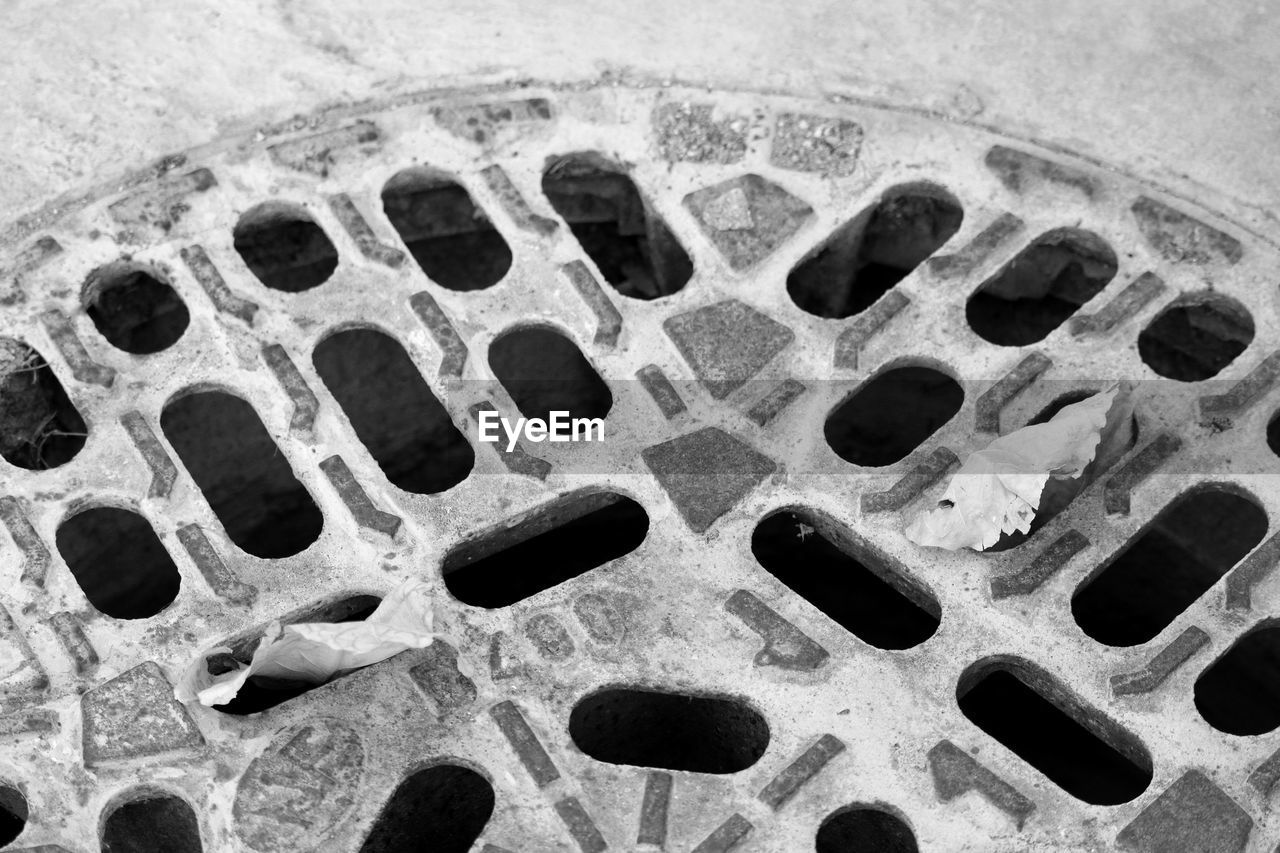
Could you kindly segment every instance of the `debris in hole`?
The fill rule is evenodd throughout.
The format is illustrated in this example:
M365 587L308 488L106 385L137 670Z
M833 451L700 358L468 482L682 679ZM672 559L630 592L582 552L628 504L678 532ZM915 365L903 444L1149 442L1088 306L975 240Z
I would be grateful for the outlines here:
M293 624L282 627L278 621L270 625L248 663L234 658L230 647L220 647L198 657L186 671L175 690L175 697L186 703L197 699L205 706L225 705L234 699L250 677L279 684L283 689L301 683L320 685L355 669L378 663L408 649L424 648L435 640L433 604L427 584L411 579L390 593L366 620L358 622Z
M513 256L509 245L484 212L474 201L466 188L445 174L415 166L397 173L384 186L381 197L385 214L424 273L440 286L457 291L477 291L493 286L505 277L512 266Z
M787 278L787 289L793 301L806 312L828 318L839 319L860 314L911 273L955 234L963 220L963 209L940 188L917 186L895 189L872 210L840 228L814 253L798 265Z
M1062 409L1046 423L1030 425L1000 438L969 456L951 481L936 509L920 513L904 532L916 544L955 550L966 547L980 551L992 547L1004 533L1028 532L1038 509L1047 509L1050 481L1075 481L1052 491L1053 502L1068 502L1090 482L1086 472L1097 459L1094 471L1104 469L1111 458L1127 449L1133 405L1128 384L1113 383L1098 394Z
M35 350L15 340L0 337L0 455L11 464L32 470L42 470L62 465L76 455L87 437L87 427L44 360Z
M985 340L1001 346L1024 346L1043 340L1081 307L1099 294L1116 274L1118 265L1114 252L1102 239L1091 233L1072 229L1059 229L1041 236L975 292L966 305L966 317L973 331Z
M1193 382L1212 378L1233 361L1252 343L1255 334L1254 321L1244 306L1221 294L1207 293L1193 296L1191 301L1181 301L1161 312L1138 336L1138 349L1140 357L1153 371L1165 377L1184 382Z
M147 270L134 268L129 263L114 263L94 271L87 280L82 297L84 308L100 333L114 346L126 352L143 355L159 352L171 346L179 340L189 324L189 312L182 300L170 285Z
M651 300L672 294L683 288L693 274L691 259L662 220L651 208L629 176L600 156L588 153L565 156L550 163L544 174L542 184L544 195L569 226L582 248L591 258L610 285L620 293L638 299ZM749 210L739 209L736 215L750 218Z

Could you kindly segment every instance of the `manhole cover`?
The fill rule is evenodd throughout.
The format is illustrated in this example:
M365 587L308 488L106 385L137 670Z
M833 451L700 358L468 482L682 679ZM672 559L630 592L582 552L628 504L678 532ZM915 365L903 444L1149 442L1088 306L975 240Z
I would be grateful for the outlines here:
M189 153L8 228L0 257L1 642L4 646L0 826L4 841L44 850L606 850L789 851L1264 850L1280 832L1266 802L1280 771L1272 730L1280 723L1274 533L1274 326L1276 246L1224 216L1068 154L891 106L668 87L450 92L304 117ZM918 549L901 535L905 519L937 499L957 461L1002 434L1097 391L1109 379L1138 380L1134 446L1028 538L986 554ZM359 620L408 577L435 585L444 640L304 692L258 685L219 710L175 702L171 688L189 661L221 645L243 660L269 622ZM603 441L478 441L481 423L558 411L603 426Z

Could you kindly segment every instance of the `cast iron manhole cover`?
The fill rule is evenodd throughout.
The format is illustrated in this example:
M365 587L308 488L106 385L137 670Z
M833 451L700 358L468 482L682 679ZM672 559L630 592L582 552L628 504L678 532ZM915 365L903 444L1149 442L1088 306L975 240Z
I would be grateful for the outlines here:
M1272 516L1278 462L1266 446L1275 393L1276 245L1223 216L1068 154L891 106L663 87L534 88L430 94L305 117L191 152L8 228L0 245L0 565L1 833L29 849L332 851L760 850L781 851L1269 850L1280 830L1267 799L1280 773L1280 715ZM937 498L958 458L1113 379L1140 379L1134 447L1026 540L987 554L918 549L901 535L905 519ZM258 686L222 710L175 702L172 685L191 660L221 645L243 660L269 622L358 620L408 577L434 585L443 640L302 693ZM483 444L476 426L488 410L513 418L559 409L606 422L604 442Z

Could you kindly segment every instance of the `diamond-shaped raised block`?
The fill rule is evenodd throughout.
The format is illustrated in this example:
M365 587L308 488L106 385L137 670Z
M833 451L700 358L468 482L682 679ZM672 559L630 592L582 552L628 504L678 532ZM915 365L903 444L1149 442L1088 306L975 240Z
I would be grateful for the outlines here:
M753 377L771 360L792 342L794 334L789 328L737 300L727 300L671 317L664 322L664 330L693 370L698 379L716 399L722 399Z
M758 175L748 174L691 193L685 197L684 202L711 241L724 256L733 270L744 271L763 261L794 235L813 215L814 211L809 205L780 186Z
M147 662L83 694L81 702L83 717L83 747L85 763L91 765L120 760L133 759L177 751L200 749L204 743L203 738L184 706L175 699L172 688L155 662Z
M708 427L645 449L642 453L643 458L686 522L696 533L704 532L719 518L734 507L776 469L775 461L718 428Z
M1201 772L1194 770L1186 773L1171 785L1118 834L1117 843L1120 849L1137 853L1170 853L1174 851L1195 851L1199 853L1242 853L1246 848L1254 822L1248 813Z

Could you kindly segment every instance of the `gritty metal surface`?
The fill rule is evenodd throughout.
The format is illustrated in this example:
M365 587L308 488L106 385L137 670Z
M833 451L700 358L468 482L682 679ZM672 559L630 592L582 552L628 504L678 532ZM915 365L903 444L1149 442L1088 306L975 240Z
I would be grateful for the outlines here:
M447 759L491 779L497 802L477 850L806 850L825 816L851 802L881 804L905 818L923 851L1271 850L1280 827L1269 805L1275 738L1234 738L1211 729L1194 711L1191 686L1199 671L1280 604L1273 559L1248 563L1248 591L1228 609L1230 575L1141 647L1104 647L1070 619L1071 592L1183 490L1227 478L1280 519L1279 470L1230 464L1264 446L1277 329L1276 246L1143 183L992 133L903 110L758 95L608 87L420 96L300 119L259 137L234 138L167 162L149 179L95 192L5 249L0 333L27 341L44 355L89 425L89 442L70 464L34 473L2 463L0 556L5 716L0 778L24 792L31 814L17 847L96 850L103 813L141 785L190 802L207 851L356 850L406 773ZM1212 287L1248 308L1257 335L1220 378L1243 385L1227 423L1202 423L1195 394L1140 399L1139 446L1024 547L993 555L921 551L900 535L904 517L936 497L952 464L1000 432L1024 423L1071 383L1153 376L1136 351L1137 333L1173 299ZM478 410L516 410L489 379L488 345L504 328L534 322L564 330L608 382L642 384L647 394L616 394L606 446L476 447L476 470L447 493L416 496L391 487L314 371L310 351L334 327L373 326L397 338L470 441ZM447 645L403 654L252 717L174 702L169 688L195 655L292 612L358 593L381 594L409 576L435 583ZM325 518L319 540L293 558L259 560L233 545L158 427L164 403L188 388L224 388L249 401ZM970 722L956 707L956 683L969 666L994 655L1022 659L1051 674L1074 699L1134 734L1151 754L1155 777L1143 796L1117 807L1082 804ZM441 579L442 557L456 545L582 489L611 489L635 498L652 519L647 540L632 554L508 608L481 609L451 599ZM940 603L941 627L908 651L869 647L760 569L749 548L755 523L782 506L819 512ZM566 721L581 697L615 684L740 697L769 721L769 747L756 765L734 774L661 773L595 761L572 745ZM784 289L787 271L889 188L928 181L963 201L962 230L867 315L829 321L801 312ZM595 149L622 163L694 260L695 278L677 295L641 303L583 277L592 266L538 189L548 157ZM968 329L963 306L974 289L1039 234L1064 225L1092 230L1118 250L1119 274L1082 311L1096 322L1060 328L1033 349L992 346ZM380 211L381 186L398 170L421 162L458 177L510 244L515 262L503 282L483 292L450 292L425 279ZM183 585L175 602L153 618L117 621L91 608L51 543L71 506L132 506L148 519L178 566ZM841 461L821 438L824 416L863 379L894 363L934 364L963 383L965 408L905 460L881 470ZM126 255L164 271L192 312L181 342L156 355L132 356L109 347L80 308L80 285L92 270ZM268 198L302 205L336 245L340 264L326 285L295 295L261 287L231 246L238 215Z

